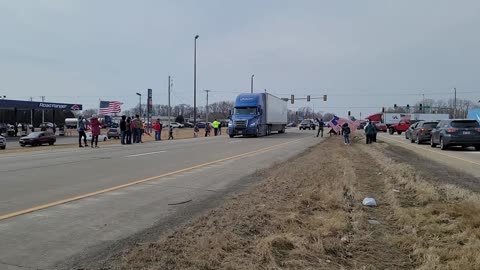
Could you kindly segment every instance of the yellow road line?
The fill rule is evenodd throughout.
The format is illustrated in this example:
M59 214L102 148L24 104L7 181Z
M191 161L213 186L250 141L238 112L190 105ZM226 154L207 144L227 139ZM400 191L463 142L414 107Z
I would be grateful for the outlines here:
M414 145L404 142L394 139L389 138L382 136L380 136L381 138L399 143L404 144L408 146L431 152L437 154L445 156L451 158L460 160L466 162L476 165L480 166L480 163L466 159L447 154L439 151L435 151L431 149L421 147L421 146Z
M291 141L287 142L264 148L241 154L217 160L201 164L178 170L155 176L138 180L128 183L108 188L85 194L49 203L14 212L3 215L0 216L0 221L25 214L41 210L55 206L79 200L97 195L113 191L135 185L143 183L176 174L192 170L206 166L219 163L230 160L243 158L247 156L267 152L273 150L273 149L282 147L282 146L300 141L301 139Z

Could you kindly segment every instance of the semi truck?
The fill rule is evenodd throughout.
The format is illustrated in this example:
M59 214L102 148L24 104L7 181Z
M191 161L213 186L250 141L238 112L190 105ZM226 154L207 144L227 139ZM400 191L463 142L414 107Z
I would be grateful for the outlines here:
M242 94L238 95L235 101L233 111L230 116L230 120L228 126L228 133L231 138L238 135L247 136L253 136L257 137L270 135L273 132L284 133L287 123L287 101L277 97L268 93L254 93L252 94Z

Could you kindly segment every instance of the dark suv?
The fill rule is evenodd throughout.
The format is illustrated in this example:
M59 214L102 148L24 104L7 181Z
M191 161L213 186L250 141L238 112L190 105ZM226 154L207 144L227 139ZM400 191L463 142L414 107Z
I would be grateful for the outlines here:
M431 139L432 134L431 133L433 129L437 126L439 122L437 121L421 121L416 124L411 132L410 137L410 139L412 143L416 142L417 144L421 144L421 143L426 141L430 141Z
M33 132L28 135L21 138L20 137L19 143L21 147L28 145L34 146L46 144L53 145L56 141L56 140L55 134L48 132L41 131L43 132Z
M452 120L444 120L440 121L438 125L432 131L431 143L431 147L435 147L439 144L441 149L444 150L451 146L460 146L465 147L474 146L477 151L480 151L480 124L475 120L457 119Z
M308 129L311 130L311 129L315 130L316 126L314 122L315 121L309 120L303 120L299 125L299 130L304 130Z

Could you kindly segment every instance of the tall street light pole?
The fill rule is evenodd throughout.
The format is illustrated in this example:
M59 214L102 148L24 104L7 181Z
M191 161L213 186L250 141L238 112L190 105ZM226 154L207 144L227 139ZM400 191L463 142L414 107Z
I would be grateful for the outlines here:
M194 109L193 107L194 126L196 123L196 115L197 117L196 110L196 48L197 40L199 37L199 35L196 35L194 38Z
M208 122L209 114L209 92L212 90L204 90L206 93L206 120L204 121Z
M139 97L139 116L142 117L142 113L141 102L141 98L142 94L137 92L136 95L140 96Z
M254 74L252 74L251 77L251 92L253 95L253 90L254 78Z

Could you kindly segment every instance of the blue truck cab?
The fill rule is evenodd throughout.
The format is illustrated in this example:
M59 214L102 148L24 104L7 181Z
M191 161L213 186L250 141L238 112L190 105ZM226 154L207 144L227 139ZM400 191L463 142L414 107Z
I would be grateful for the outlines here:
M270 135L272 131L278 131L278 133L284 133L287 122L287 102L281 99L267 93L256 93L252 94L241 94L236 98L228 127L228 133L231 138L238 135L247 136L263 136Z

